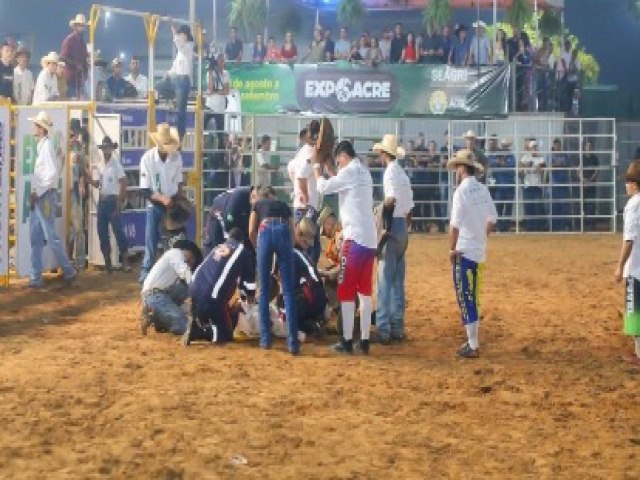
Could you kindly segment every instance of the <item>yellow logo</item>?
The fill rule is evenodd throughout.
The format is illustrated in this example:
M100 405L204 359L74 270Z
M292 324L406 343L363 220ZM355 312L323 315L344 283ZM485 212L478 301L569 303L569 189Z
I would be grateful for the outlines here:
M440 115L444 114L447 108L448 104L448 97L445 91L441 90L436 90L431 93L429 101L429 106L431 113L436 115Z

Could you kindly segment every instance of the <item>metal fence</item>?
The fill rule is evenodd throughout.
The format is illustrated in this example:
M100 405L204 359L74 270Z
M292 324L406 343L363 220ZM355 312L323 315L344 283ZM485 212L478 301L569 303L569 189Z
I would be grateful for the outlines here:
M408 154L401 162L412 182L414 196L413 227L415 231L445 231L455 180L446 167L446 161L457 149L465 146L465 133L472 129L476 135L475 148L486 157L487 169L483 177L493 195L500 216L499 230L506 232L608 232L616 230L616 125L614 119L566 119L561 116L522 115L496 120L385 119L367 117L335 116L331 118L338 139L351 139L359 155L369 166L374 182L375 201L383 200L382 177L384 169L370 149L386 132L398 135ZM292 186L286 167L297 151L299 131L310 122L311 117L290 115L228 115L223 118L209 119L205 124L202 192L205 218L215 196L232 187L259 183L260 171L255 161L263 134L271 138L271 148L265 154L272 169L266 174L281 198L288 201ZM532 172L529 143L533 138L537 145L536 162L541 166ZM337 201L326 197L325 202L336 208ZM556 138L560 145L552 147ZM494 134L497 142L490 141Z

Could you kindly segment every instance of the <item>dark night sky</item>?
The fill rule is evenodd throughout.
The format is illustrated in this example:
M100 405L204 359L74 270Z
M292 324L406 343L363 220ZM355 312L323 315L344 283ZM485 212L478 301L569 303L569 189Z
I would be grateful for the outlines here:
M565 18L568 28L579 37L586 48L596 56L601 66L600 82L606 84L617 84L621 90L639 90L637 80L640 76L640 21L631 18L627 11L627 0L565 0L566 6ZM92 2L84 0L0 0L0 32L4 34L14 32L32 32L35 38L35 58L50 50L59 50L61 42L68 30L66 22L80 10L87 15ZM146 54L146 43L141 20L116 16L111 19L109 29L105 30L102 23L97 40L98 48L111 55L123 50L129 53ZM188 0L105 0L106 4L145 11L151 11L187 17ZM197 0L199 17L207 29L212 23L212 0ZM159 54L171 52L168 38L168 27L163 27L158 45ZM226 12L226 1L218 0L221 18ZM313 12L306 10L305 23L313 24ZM270 0L274 9L290 0ZM227 34L222 17L218 24L223 37ZM322 22L327 23L325 19L334 15L325 11ZM371 20L377 28L380 21L372 15ZM388 14L384 15L382 22L389 20ZM483 13L487 21L491 13Z

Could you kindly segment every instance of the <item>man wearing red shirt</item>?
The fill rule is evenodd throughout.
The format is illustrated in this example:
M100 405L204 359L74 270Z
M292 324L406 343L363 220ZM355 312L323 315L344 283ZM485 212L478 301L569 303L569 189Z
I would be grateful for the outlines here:
M61 49L61 56L65 62L65 71L64 73L68 88L67 93L69 98L81 98L87 71L87 46L83 37L83 33L86 26L86 20L84 14L77 14L76 17L69 22L72 32L64 39Z

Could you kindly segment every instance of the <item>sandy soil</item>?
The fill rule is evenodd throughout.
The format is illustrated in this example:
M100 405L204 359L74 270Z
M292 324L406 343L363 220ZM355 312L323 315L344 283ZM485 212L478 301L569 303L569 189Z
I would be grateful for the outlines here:
M173 337L153 333L144 339L137 331L138 305L135 275L85 274L75 289L33 293L18 284L0 294L0 471L3 478L350 478L482 478L486 477L613 478L640 476L640 371L621 363L620 356L631 351L631 341L621 335L622 288L613 284L612 273L620 238L613 236L494 237L491 241L484 295L484 320L481 327L482 359L457 361L452 354L463 340L446 259L448 248L443 236L413 237L409 251L407 332L410 339L405 345L374 346L371 357L340 358L330 355L325 344L305 344L301 358L289 357L281 341L273 351L263 352L253 344L236 344L219 348L202 344L184 350Z

